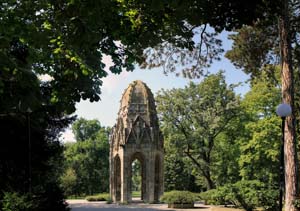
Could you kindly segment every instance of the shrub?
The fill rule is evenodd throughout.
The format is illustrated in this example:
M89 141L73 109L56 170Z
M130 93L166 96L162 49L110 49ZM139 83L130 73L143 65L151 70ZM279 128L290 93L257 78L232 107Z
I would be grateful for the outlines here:
M223 191L219 188L217 189L212 189L205 192L200 193L200 199L204 200L206 204L221 205L226 204L225 197L224 191Z
M109 197L106 201L107 204L112 204L112 202L113 202L111 198Z
M110 197L111 196L107 193L103 193L99 194L91 196L87 196L86 199L88 201L109 201Z
M172 192L167 192L159 199L162 201L169 204L193 204L196 200L197 198L195 194L191 192L187 191L170 191Z
M264 208L265 211L277 211L279 209L278 198L278 190L276 189L263 189L265 190L261 190L259 194L259 200L260 206Z
M7 211L29 211L33 209L33 204L29 196L30 195L24 195L14 192L5 192L2 201L2 209L0 210Z
M243 180L233 184L228 184L224 186L215 189L200 193L200 198L210 204L220 205L224 205L231 204L236 206L241 207L247 211L252 211L256 207L263 207L267 211L272 211L276 210L277 206L277 196L276 190L266 188L263 183L256 180Z
M247 211L251 211L257 206L259 206L259 193L262 188L263 184L261 182L254 180L249 180L251 181L246 180L242 180L234 184L232 188L232 194L234 198L233 198L237 203L237 205L243 208Z

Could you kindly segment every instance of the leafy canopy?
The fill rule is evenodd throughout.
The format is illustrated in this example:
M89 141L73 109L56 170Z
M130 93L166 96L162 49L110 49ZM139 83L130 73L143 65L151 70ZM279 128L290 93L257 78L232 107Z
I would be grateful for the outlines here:
M170 140L170 144L180 155L185 156L193 162L198 171L206 180L208 190L214 186L211 176L212 154L217 137L229 128L230 122L236 118L239 112L239 99L235 94L233 90L233 86L228 86L225 81L225 78L222 72L206 77L201 84L190 83L185 89L174 89L167 91L164 90L158 93L156 100L157 104L158 113L161 120L162 129L167 140Z

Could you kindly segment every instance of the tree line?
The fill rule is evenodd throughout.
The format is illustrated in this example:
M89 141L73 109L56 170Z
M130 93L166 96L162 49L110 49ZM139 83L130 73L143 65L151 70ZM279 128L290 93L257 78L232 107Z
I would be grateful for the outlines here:
M196 192L208 192L202 195L205 199L209 199L213 203L230 203L251 210L256 207L269 205L269 210L278 210L277 203L280 171L279 164L279 158L281 142L280 118L275 113L276 107L280 99L280 89L269 82L266 77L261 77L251 84L251 90L242 97L234 93L235 85L226 85L224 73L222 71L207 77L200 83L192 83L181 89L163 90L158 93L157 98L158 113L161 120L161 125L165 140L166 155L165 160L165 190L188 190ZM236 193L241 194L244 190L245 194L239 197L248 203L241 204L231 199L224 200L235 192L228 187L237 187ZM261 199L262 192L272 196L263 199L263 205L258 201L250 203L253 198ZM223 200L215 200L222 197Z
M109 193L109 142L108 138L110 132L110 128L103 127L98 120L88 120L80 118L73 123L72 128L73 132L75 135L76 142L67 142L64 146L64 170L60 178L61 185L67 197L75 197L93 195L97 193Z

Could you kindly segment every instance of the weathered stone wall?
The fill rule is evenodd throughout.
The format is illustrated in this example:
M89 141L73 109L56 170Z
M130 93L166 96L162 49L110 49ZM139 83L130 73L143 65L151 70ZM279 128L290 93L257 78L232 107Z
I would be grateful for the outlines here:
M131 202L131 167L132 163L136 158L140 161L142 169L142 199L146 202L153 202L158 201L163 192L163 163L164 157L163 138L159 128L154 98L150 89L141 81L133 81L125 91L122 97L116 125L113 128L110 139L110 191L111 197L114 202Z

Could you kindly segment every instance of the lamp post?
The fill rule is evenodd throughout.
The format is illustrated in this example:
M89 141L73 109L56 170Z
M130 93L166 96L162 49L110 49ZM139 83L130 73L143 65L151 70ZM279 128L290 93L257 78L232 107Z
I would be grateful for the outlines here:
M32 112L32 111L29 107L26 111L27 124L28 128L28 174L29 190L29 194L31 194L32 190L32 172L31 159L32 161L31 154L31 128L30 115Z
M284 186L284 182L285 178L284 173L285 170L284 165L284 152L285 130L285 120L287 116L291 115L292 111L291 107L289 104L283 103L279 105L278 106L276 110L277 115L281 117L282 121L281 127L282 133L282 138L280 150L280 170L279 197L279 211L282 211L282 202Z

